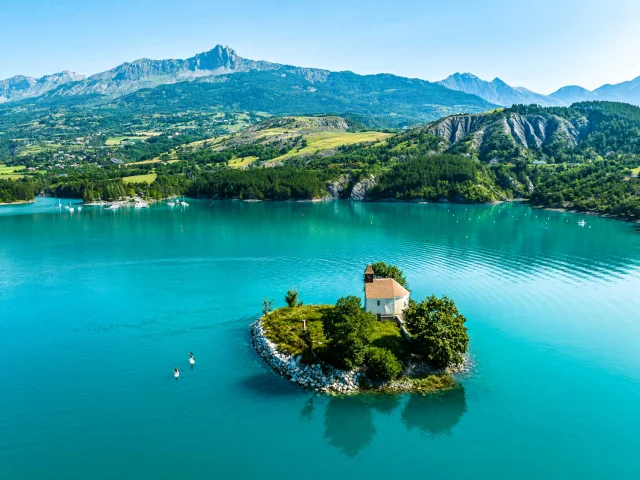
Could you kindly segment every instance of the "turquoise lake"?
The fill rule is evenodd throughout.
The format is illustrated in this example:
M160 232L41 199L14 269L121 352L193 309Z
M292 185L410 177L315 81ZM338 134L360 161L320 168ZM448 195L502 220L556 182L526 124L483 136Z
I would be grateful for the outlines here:
M56 211L57 200L40 198L36 204L0 208L0 479L111 479L115 478L194 479L490 478L495 479L639 479L640 475L640 237L635 224L573 214L534 210L519 204L483 206L353 203L264 203L191 201L186 210L157 205L145 210L87 208L73 214ZM362 275L367 262L380 260L396 264L404 271L416 300L433 293L452 297L468 321L473 369L459 379L464 388L439 395L329 397L305 391L278 377L252 350L248 327L259 315L263 296L272 297L280 307L287 288L296 285L305 303L334 303L341 295L362 295ZM192 371L188 362L188 351L194 351L197 362ZM177 382L171 372L176 365L184 370Z

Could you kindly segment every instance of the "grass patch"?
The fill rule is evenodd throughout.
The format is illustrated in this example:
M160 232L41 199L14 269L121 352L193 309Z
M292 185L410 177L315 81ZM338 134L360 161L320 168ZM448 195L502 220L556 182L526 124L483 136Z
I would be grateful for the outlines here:
M234 168L241 168L246 166L254 162L259 158L255 156L249 156L247 157L239 158L235 158L229 161L229 167Z
M23 166L7 166L4 164L0 164L0 175L3 175L12 174L19 171L23 170L27 167Z
M334 308L330 305L305 305L293 308L280 308L272 312L263 319L263 324L266 336L273 342L277 344L281 351L293 355L300 355L307 348L299 336L302 331L303 324L301 320L306 319L307 323L307 327L311 332L313 343L316 349L316 353L319 357L326 348L327 341L322 328L322 319L323 313L332 308Z
M637 168L632 169L632 173L635 175L640 175L640 167L635 167Z
M412 378L404 376L399 379L383 385L379 388L374 390L378 393L394 393L407 391L409 390L414 393L424 394L428 394L457 387L460 385L449 375L436 375L432 374L421 378Z
M266 336L273 342L277 344L281 351L293 355L301 355L307 347L300 337L303 327L303 319L307 320L307 328L311 331L315 352L319 359L324 359L327 341L323 331L322 317L325 312L334 307L330 305L305 305L294 308L284 308L276 309L263 320ZM406 362L410 355L410 346L404 338L395 322L387 321L375 321L372 345L391 350L401 362Z
M105 145L110 146L116 146L121 144L126 141L137 142L147 139L154 135L144 135L138 136L132 135L134 136L118 136L110 137L106 140Z
M297 150L293 150L286 154L271 160L273 162L283 160L297 156L310 156L326 150L331 150L342 146L363 143L375 143L386 139L393 135L387 133L371 131L372 132L359 132L355 133L349 132L320 132L303 135L307 142L307 146ZM264 131L267 135L273 133L276 129Z
M122 180L125 184L134 183L146 183L150 184L154 182L157 177L157 173L151 173L149 174L141 175L137 175L125 177L122 178Z

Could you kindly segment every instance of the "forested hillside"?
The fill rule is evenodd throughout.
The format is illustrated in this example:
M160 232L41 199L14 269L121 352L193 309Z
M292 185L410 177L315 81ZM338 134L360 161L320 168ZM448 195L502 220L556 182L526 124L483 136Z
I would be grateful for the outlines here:
M155 200L181 194L207 198L286 199L350 198L358 200L489 202L523 198L538 206L575 209L626 218L640 218L638 174L640 170L640 107L608 102L585 102L566 107L516 106L473 115L454 115L413 129L377 131L355 120L336 116L266 117L257 113L225 113L208 110L156 114L132 103L119 112L103 106L91 109L71 107L30 110L17 104L0 112L0 148L5 164L5 175L15 183L10 190L5 184L3 197L15 201L41 191L58 196L111 201L126 195L141 195ZM190 82L189 88L200 88L200 82ZM147 94L143 91L134 94L141 99Z

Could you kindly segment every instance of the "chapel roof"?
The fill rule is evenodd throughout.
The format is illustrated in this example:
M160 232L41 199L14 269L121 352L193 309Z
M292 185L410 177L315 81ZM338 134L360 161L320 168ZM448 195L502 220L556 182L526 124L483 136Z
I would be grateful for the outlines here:
M386 278L384 279L373 279L373 283L365 283L365 294L366 298L379 299L388 299L407 296L411 293L392 278Z

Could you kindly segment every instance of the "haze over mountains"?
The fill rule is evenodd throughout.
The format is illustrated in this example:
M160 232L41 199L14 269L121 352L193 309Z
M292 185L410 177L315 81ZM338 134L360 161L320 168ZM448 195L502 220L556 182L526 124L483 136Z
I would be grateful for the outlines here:
M608 84L591 91L579 86L566 86L549 95L545 95L533 92L523 87L512 87L497 77L489 83L470 73L456 73L437 83L451 89L476 95L492 103L507 107L517 104L537 104L543 106L569 106L574 102L599 100L606 101L614 101L640 105L640 76L633 80L613 85Z
M431 82L388 74L366 75L292 66L242 58L231 48L219 45L211 50L186 59L153 60L143 59L124 63L110 70L86 77L66 71L36 79L22 75L0 81L0 103L29 100L33 102L54 101L72 97L78 101L122 101L130 105L144 107L150 102L169 109L218 105L223 109L243 109L277 114L328 113L380 116L385 118L384 124L396 126L432 120L455 113L473 113L516 104L538 104L544 106L568 106L575 102L589 100L610 100L640 105L640 78L615 85L605 85L593 91L576 86L564 87L550 95L543 95L521 87L512 87L497 77L489 83L470 73L456 73L439 82Z

